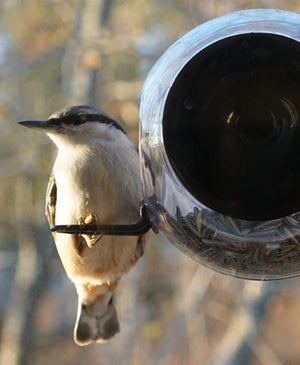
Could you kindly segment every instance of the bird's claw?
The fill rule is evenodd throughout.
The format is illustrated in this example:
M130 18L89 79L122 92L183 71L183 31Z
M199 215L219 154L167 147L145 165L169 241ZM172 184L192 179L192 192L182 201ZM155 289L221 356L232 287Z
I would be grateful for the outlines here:
M94 247L95 244L100 240L103 235L104 234L85 234L84 236L86 240L87 246L90 248ZM87 224L94 224L99 225L99 220L97 214L94 212L90 214L84 219L83 217L80 218L79 223L80 225Z

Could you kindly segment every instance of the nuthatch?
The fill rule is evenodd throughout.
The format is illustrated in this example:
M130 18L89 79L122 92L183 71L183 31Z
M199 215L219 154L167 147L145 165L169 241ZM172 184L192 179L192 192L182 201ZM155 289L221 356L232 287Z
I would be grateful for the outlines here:
M103 111L91 106L74 106L54 113L45 121L21 121L22 125L45 132L56 145L58 152L46 193L46 213L50 226L57 224L133 224L139 219L139 204L142 199L142 195L139 171L139 157L136 147L129 139L120 125ZM78 296L78 310L74 333L75 342L80 345L86 345L95 341L102 342L111 338L119 331L119 323L113 301L113 295L121 276L127 272L144 253L145 235L136 237L130 236L107 236L84 234L67 234L54 232L53 234L58 252L68 277L74 282Z

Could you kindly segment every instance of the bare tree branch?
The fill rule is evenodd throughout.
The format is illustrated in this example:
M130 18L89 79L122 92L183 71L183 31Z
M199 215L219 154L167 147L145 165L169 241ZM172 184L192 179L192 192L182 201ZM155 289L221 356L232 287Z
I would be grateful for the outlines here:
M247 364L251 361L253 354L252 348L257 340L260 332L261 324L265 316L268 304L272 298L274 283L270 282L260 282L246 281L241 296L241 300L236 312L234 312L226 333L223 338L217 350L210 363L210 365L234 365Z

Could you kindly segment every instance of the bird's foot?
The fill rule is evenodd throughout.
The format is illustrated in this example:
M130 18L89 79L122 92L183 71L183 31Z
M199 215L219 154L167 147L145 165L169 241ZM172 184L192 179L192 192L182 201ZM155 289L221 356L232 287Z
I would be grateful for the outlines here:
M100 240L103 235L102 233L98 234L85 234L84 236L86 240L86 242L89 248L91 248ZM79 223L80 225L85 224L94 224L99 225L99 220L97 214L94 212L90 214L85 218L82 218L81 216Z

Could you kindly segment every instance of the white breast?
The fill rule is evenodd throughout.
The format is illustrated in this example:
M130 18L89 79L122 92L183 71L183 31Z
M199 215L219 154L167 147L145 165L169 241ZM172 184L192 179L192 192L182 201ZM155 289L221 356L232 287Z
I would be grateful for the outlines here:
M125 147L111 141L103 141L90 147L77 145L60 149L53 170L57 186L56 224L78 224L80 219L85 217L92 213L96 213L101 224L120 224L135 223L139 216L139 204L142 199L139 172L138 154L129 143ZM122 237L104 236L94 248L87 248L81 256L77 252L75 242L75 236L66 234L56 234L56 243L59 254L69 277L74 281L85 280L100 282L112 281L128 270L135 255L137 237Z

